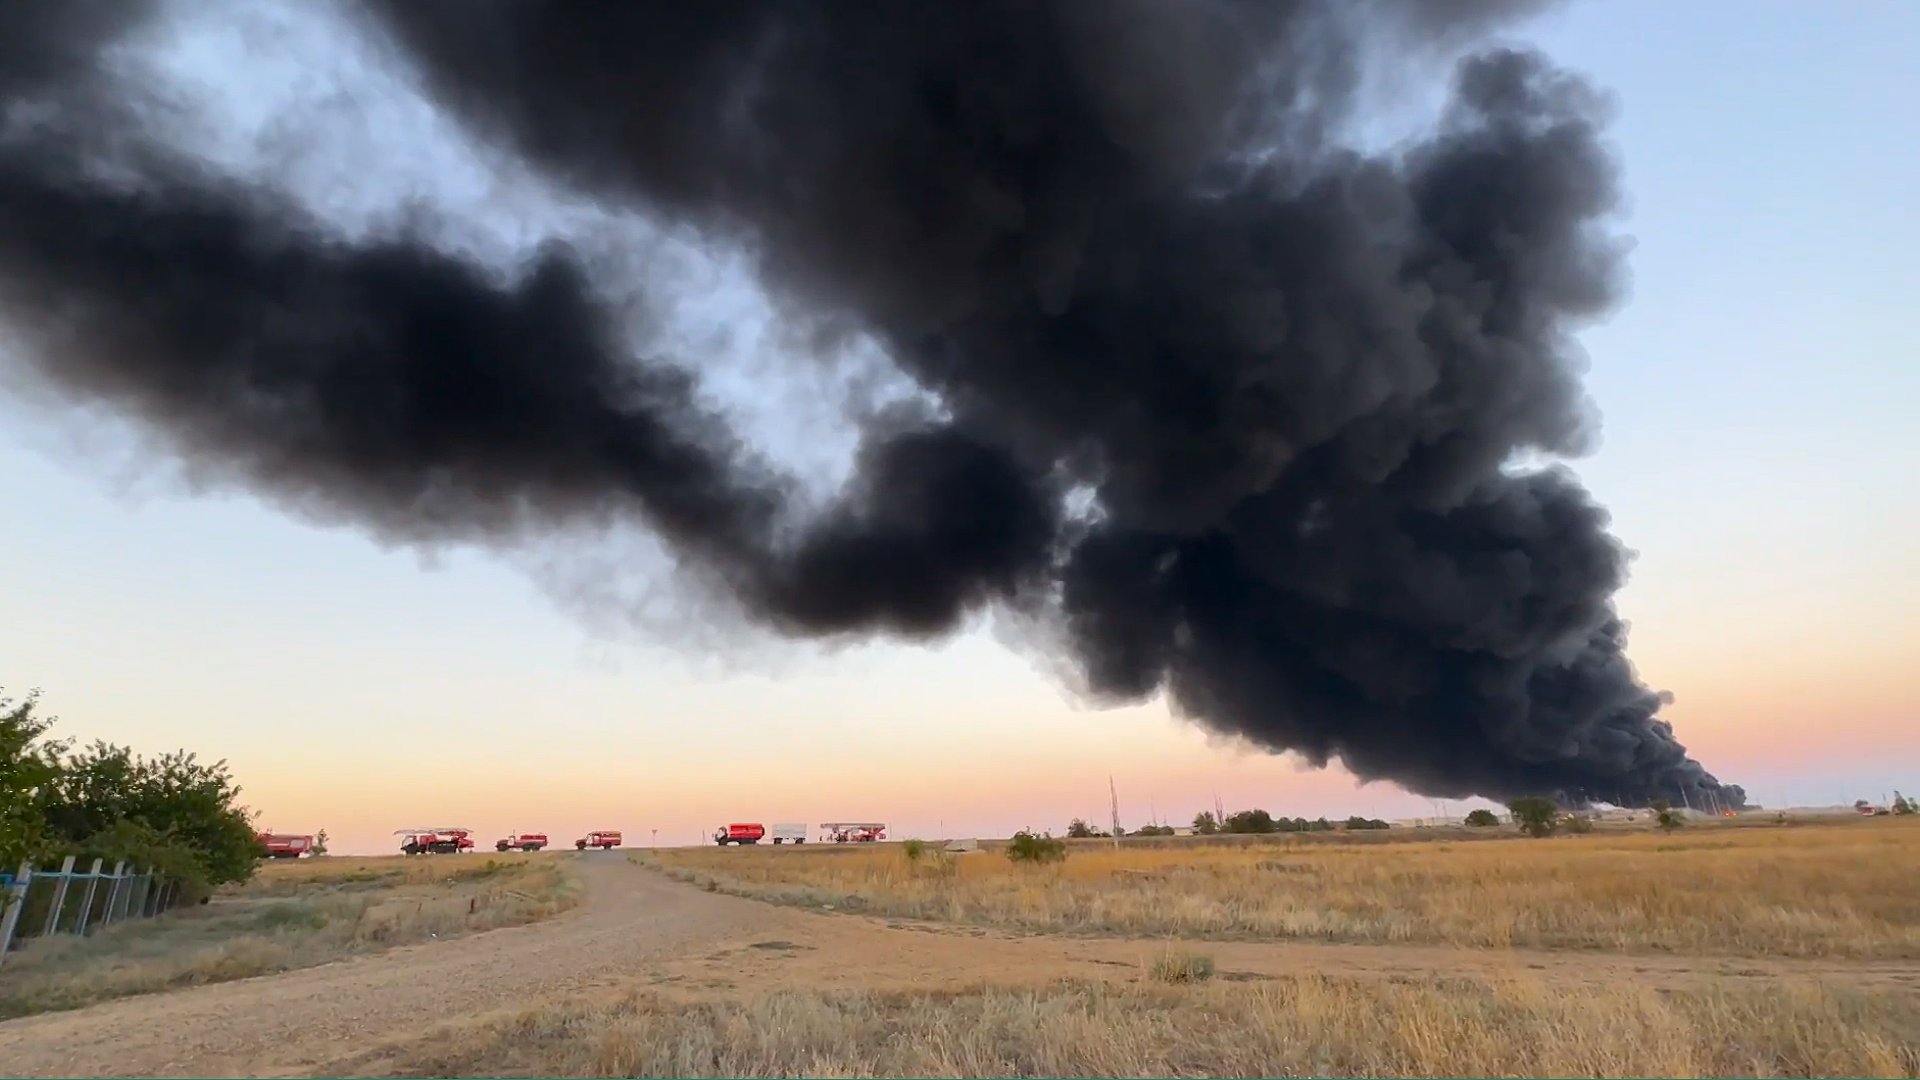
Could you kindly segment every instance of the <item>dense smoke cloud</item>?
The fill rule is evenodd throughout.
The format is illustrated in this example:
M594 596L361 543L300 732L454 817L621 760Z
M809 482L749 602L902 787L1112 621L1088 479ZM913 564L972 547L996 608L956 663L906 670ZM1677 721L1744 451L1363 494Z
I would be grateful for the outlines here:
M699 358L635 355L617 307L573 254L556 246L511 281L410 234L349 243L274 191L240 183L138 135L125 87L99 71L100 49L144 16L132 5L33 5L0 55L9 126L0 151L0 302L35 371L76 398L109 402L165 434L181 453L300 510L404 540L515 543L588 522L642 521L692 573L788 635L940 635L994 603L1043 615L1096 698L1130 700L1162 691L1203 725L1439 796L1553 794L1569 801L1743 800L1687 756L1628 663L1612 601L1626 561L1600 510L1564 470L1516 471L1516 456L1579 453L1589 435L1570 333L1619 300L1620 249L1603 227L1618 198L1597 95L1532 52L1490 47L1459 62L1443 116L1418 144L1375 156L1345 146L1379 56L1410 66L1471 44L1533 5L1107 0L983 3L521 3L514 0L366 0L361 17L417 63L431 95L477 132L576 189L745 250L788 324L869 336L939 407L873 419L840 496L818 509L694 394Z

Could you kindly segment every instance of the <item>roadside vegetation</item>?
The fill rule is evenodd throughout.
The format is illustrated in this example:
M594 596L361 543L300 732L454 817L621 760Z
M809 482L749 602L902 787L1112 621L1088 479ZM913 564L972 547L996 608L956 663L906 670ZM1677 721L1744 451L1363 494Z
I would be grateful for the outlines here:
M648 994L617 1001L536 1006L520 1014L440 1031L356 1063L351 1075L426 1077L843 1077L1503 1077L1914 1077L1920 1074L1920 1003L1909 996L1845 993L1813 987L1735 992L1659 993L1631 986L1574 989L1535 982L1342 981L1306 977L1238 985L1180 980L1179 984L1065 985L1038 991L975 989L944 993L834 994L794 991L694 1003Z
M80 860L127 861L178 882L177 902L195 902L219 885L245 881L254 871L259 850L247 809L239 803L240 790L223 760L205 764L184 749L148 758L128 748L97 741L84 747L51 736L56 720L41 709L38 691L11 699L0 689L0 867L9 870L25 859L47 866L70 854Z
M1899 815L1831 825L1690 828L1667 833L1651 826L1627 833L1415 843L1321 842L1322 837L1282 837L1234 848L1155 841L1149 846L1065 845L1037 836L998 850L958 856L936 849L909 860L895 845L860 851L670 849L644 859L675 877L716 891L808 907L1034 931L1210 938L1249 938L1674 952L1701 955L1914 959L1920 952L1920 817Z
M61 936L31 940L7 957L0 975L0 1019L87 1005L107 999L302 968L389 948L539 920L574 906L578 893L560 858L512 855L485 858L453 856L307 859L268 864L247 883L219 890L209 902L150 919L128 921L85 937Z

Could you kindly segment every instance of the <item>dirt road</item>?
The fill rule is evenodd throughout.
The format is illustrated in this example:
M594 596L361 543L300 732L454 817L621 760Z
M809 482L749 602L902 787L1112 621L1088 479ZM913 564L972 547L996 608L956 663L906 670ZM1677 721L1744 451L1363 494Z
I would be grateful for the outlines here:
M637 986L696 995L758 992L781 987L892 989L1040 983L1061 979L1133 979L1165 944L1154 941L1015 936L780 908L677 885L616 855L594 856L576 862L588 891L581 907L549 922L392 951L313 969L108 1003L87 1009L0 1023L0 1073L20 1077L270 1077L326 1075L386 1043L418 1035L423 1027L540 1002ZM1253 979L1312 972L1351 977L1527 974L1556 981L1630 982L1658 986L1797 977L1911 993L1920 990L1920 963L1827 963L1283 943L1206 943L1224 978Z

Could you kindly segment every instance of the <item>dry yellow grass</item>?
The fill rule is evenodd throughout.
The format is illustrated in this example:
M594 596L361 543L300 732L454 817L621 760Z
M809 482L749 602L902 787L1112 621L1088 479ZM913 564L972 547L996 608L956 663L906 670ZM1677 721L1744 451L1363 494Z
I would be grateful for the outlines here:
M766 900L888 915L1040 931L1445 944L1662 951L1707 955L1866 958L1920 958L1920 821L1882 818L1855 824L1752 828L1689 827L1669 836L1651 832L1471 842L1334 844L1283 838L1253 847L1161 846L1134 849L1076 848L1064 865L1018 866L995 852L907 859L897 845L861 851L772 849L671 850L642 858L676 877L719 890Z
M1576 990L1523 981L1494 984L1346 982L1311 977L1260 984L1173 987L1064 985L1042 991L972 990L941 994L773 994L751 999L688 1003L647 995L594 1005L542 1006L497 1022L443 1031L356 1064L354 1075L430 1077L1237 1077L1915 1077L1920 1074L1920 1007L1913 1000L1802 988L1664 995L1633 987Z
M331 858L267 864L248 884L223 891L209 903L153 919L129 921L84 938L65 936L34 940L8 957L0 984L0 1019L188 985L225 981L316 965L354 954L537 920L574 906L578 895L561 861L550 857L463 858L437 857Z

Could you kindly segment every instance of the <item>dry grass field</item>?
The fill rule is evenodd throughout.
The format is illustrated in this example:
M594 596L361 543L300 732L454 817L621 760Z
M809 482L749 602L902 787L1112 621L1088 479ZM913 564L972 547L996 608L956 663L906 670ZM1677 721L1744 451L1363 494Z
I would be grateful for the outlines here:
M574 905L578 895L561 862L552 857L515 855L487 857L367 858L335 857L265 864L250 883L221 891L209 903L152 919L127 922L84 938L60 937L32 941L8 957L0 984L0 1019L87 1005L101 1000L308 967L351 955L542 919Z
M1313 939L1322 941L1660 952L1694 955L1883 959L1920 957L1920 820L1881 819L1757 827L1690 826L1668 835L1649 830L1558 837L1422 843L1341 843L1286 835L1258 845L1077 846L1061 865L1017 865L994 851L954 856L934 850L909 860L899 844L859 850L773 848L673 849L644 857L676 878L718 891L787 904L1020 930L1232 939Z
M1908 823L1880 821L1839 827L1509 841L1076 851L1063 866L1014 867L999 853L909 861L903 849L684 851L665 858L684 877L695 865L731 869L739 891L829 899L836 911L763 902L689 887L617 854L526 860L473 881L439 875L486 865L478 858L282 866L226 902L261 914L279 904L312 911L358 890L375 897L364 917L414 934L439 910L443 937L486 922L479 890L520 887L564 866L560 894L582 885L576 913L420 949L379 950L384 942L316 941L336 925L249 931L253 936L296 935L303 959L362 949L376 954L241 983L148 995L0 1023L0 1059L16 1077L131 1076L655 1077L1266 1076L1920 1077L1920 960L1870 954L1863 933L1894 940L1912 925L1893 899L1914 887L1902 849L1920 836ZM1381 941L1386 932L1446 939L1448 927L1471 927L1468 895L1519 897L1581 944L1604 940L1604 913L1582 899L1582 877L1631 902L1628 870L1652 866L1654 892L1686 876L1662 860L1694 865L1709 916L1743 918L1732 884L1757 879L1742 862L1773 864L1781 924L1816 928L1785 950L1711 921L1678 949L1488 948L1485 936L1455 932L1452 945ZM1260 913L1291 888L1328 910L1357 912L1366 887L1379 888L1378 910L1407 904L1420 921L1351 918L1341 940L1260 937L1243 925L1222 936L1136 933L1153 908ZM969 923L843 914L928 895L930 877ZM1855 936L1835 930L1838 888L1820 875L1879 891L1854 897ZM1765 953L1820 951L1818 957L1686 952L1692 941ZM1099 918L1058 919L1071 896L1087 896ZM994 916L1026 895L1045 918ZM409 896L416 914L392 923L373 919ZM1036 924L1106 933L1035 933Z
M848 994L785 992L694 1003L641 994L613 1002L541 1006L483 1025L443 1030L351 1075L434 1077L1302 1077L1914 1077L1920 1069L1920 1005L1911 998L1798 988L1775 991L1660 994L1642 988L1560 988L1537 982L1364 982L1304 977L1250 986L1213 983L1201 986L1065 984L1041 990L974 989L936 993Z

